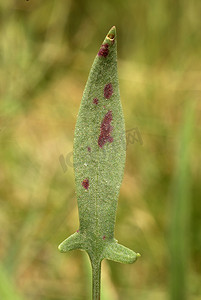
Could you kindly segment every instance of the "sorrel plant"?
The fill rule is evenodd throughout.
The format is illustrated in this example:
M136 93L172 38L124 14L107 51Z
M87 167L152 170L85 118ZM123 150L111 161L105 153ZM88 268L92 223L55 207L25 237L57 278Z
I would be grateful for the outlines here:
M75 130L74 147L74 165L76 185L76 190L79 213L79 221L80 225L78 230L58 246L61 252L65 252L76 249L86 250L91 261L93 282L92 287L92 298L96 300L100 298L101 260L107 259L123 263L133 263L141 255L119 244L114 237L115 219L119 192L124 170L126 153L125 125L120 98L117 68L117 43L116 28L112 27L102 44L92 66L86 86L83 95Z

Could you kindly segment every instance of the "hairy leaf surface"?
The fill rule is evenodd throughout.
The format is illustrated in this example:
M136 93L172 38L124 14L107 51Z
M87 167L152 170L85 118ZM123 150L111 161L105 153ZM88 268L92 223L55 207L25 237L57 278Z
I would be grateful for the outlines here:
M74 143L74 165L80 226L78 231L65 240L59 247L61 252L65 252L69 250L80 249L87 251L93 265L95 262L99 263L103 258L125 263L131 263L135 261L138 255L134 252L117 243L114 237L115 217L119 192L124 170L126 151L125 129L124 120L120 98L117 68L117 47L116 28L112 27L102 44L93 63L83 95L76 125Z

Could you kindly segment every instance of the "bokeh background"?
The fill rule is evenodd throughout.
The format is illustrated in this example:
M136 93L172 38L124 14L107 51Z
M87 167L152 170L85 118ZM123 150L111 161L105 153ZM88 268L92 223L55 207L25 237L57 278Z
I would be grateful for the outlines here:
M82 94L92 62L104 38L111 26L116 25L118 37L118 64L121 95L127 130L138 127L144 144L129 139L125 172L119 200L116 224L116 238L123 244L141 254L141 258L133 265L125 265L107 261L102 263L102 300L111 300L196 300L201 299L201 157L200 153L201 139L200 114L201 110L201 18L201 0L140 0L113 0L109 1L73 0L58 1L54 0L9 0L0 2L0 279L0 300L82 300L91 298L91 272L88 257L84 252L74 251L60 255L57 245L78 228L78 212L76 200L72 159L74 128Z

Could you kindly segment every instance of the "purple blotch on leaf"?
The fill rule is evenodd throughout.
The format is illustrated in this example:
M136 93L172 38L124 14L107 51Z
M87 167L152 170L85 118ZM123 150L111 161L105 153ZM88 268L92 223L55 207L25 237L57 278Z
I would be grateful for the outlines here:
M99 56L107 57L109 53L109 48L108 50L109 45L106 43L107 44L102 44L98 53L98 57Z
M89 187L89 182L88 178L87 178L82 181L82 185L87 191Z
M108 142L113 142L113 137L110 135L113 129L113 128L110 124L113 118L112 117L112 112L110 109L105 116L101 124L100 131L100 133L98 141L98 146L102 148L105 143Z
M93 99L93 103L97 105L98 104L98 100L99 99L95 98Z
M103 237L103 240L107 239L106 238L105 234Z
M107 100L108 99L112 96L113 92L113 87L111 83L109 83L105 85L104 90L104 96Z
M91 147L87 147L88 152L91 152Z
M75 232L79 233L79 230L78 230Z

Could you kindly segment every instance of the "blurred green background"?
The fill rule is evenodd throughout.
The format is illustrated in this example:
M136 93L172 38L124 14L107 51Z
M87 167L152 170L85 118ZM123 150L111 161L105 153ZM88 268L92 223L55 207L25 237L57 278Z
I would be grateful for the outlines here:
M73 147L74 128L82 94L92 62L104 38L111 26L116 25L118 37L118 64L121 95L127 130L138 127L144 144L138 142L128 143L126 168L118 205L116 228L116 237L119 242L142 254L141 258L133 265L124 265L104 260L102 267L102 300L169 300L201 300L201 157L200 153L201 137L200 117L201 107L201 23L200 18L201 0L149 0L113 0L109 1L73 0L60 1L52 0L9 0L0 2L0 209L0 300L78 300L91 299L91 271L87 255L79 250L60 255L57 245L78 228L78 217L71 152Z

